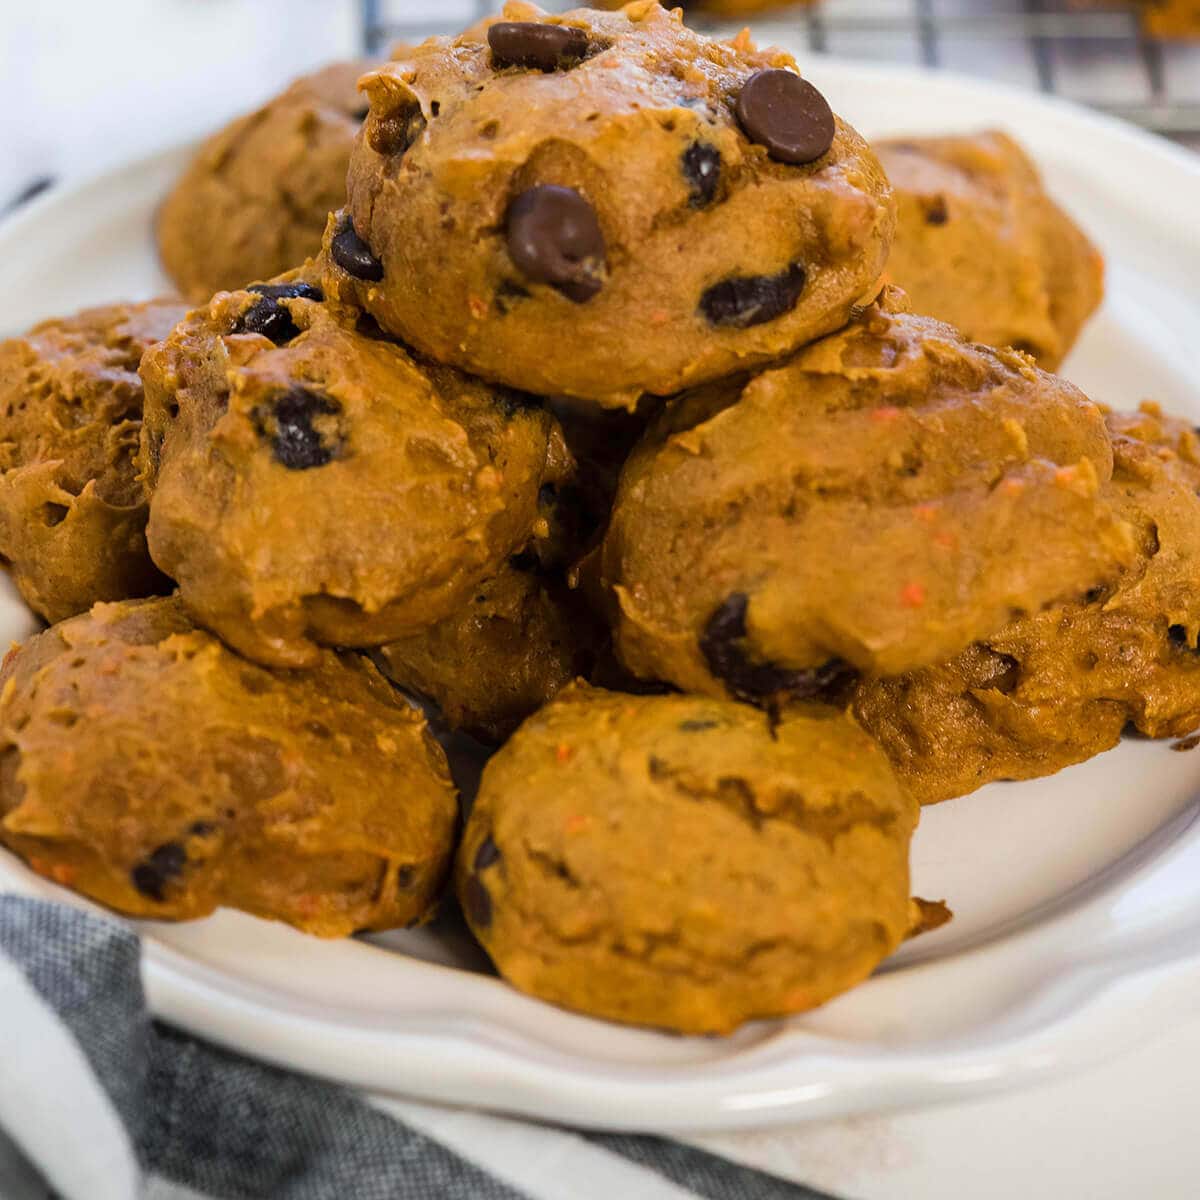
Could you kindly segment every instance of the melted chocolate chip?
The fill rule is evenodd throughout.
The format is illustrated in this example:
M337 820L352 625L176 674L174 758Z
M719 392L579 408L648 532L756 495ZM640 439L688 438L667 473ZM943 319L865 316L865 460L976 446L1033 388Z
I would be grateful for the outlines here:
M340 450L340 439L331 438L316 427L314 421L323 416L336 416L342 412L340 404L328 397L306 388L296 387L277 397L270 405L254 408L251 417L260 436L269 440L275 460L290 470L304 470L323 466L331 462Z
M303 281L296 281L282 284L270 284L258 283L249 285L245 290L272 299L286 299L295 298L321 302L325 299L323 292L319 287Z
M467 879L463 892L463 906L470 923L477 928L488 928L492 920L492 903L490 893L477 876L472 875Z
M604 266L605 243L594 209L576 189L554 185L536 185L517 196L509 206L506 222L507 245L513 262L527 278L552 285L574 302L581 303L590 299L601 289Z
M734 106L739 124L750 140L765 147L772 158L790 164L801 165L815 161L829 150L835 136L835 121L827 101L813 85L792 72L776 68L758 71L745 82Z
M493 65L499 68L520 67L548 72L567 68L576 64L589 54L589 39L586 31L582 28L539 22L497 22L488 29L488 42L491 49Z
M171 842L159 846L144 860L131 870L131 882L140 893L158 902L164 901L167 884L182 873L187 860L184 846Z
M850 668L844 661L835 658L816 668L796 670L767 663L755 663L748 658L743 645L747 630L746 619L749 601L745 593L733 593L715 610L706 625L700 640L700 649L712 674L724 682L732 696L749 703L760 705L771 698L783 694L795 699L815 697L845 675Z
M275 346L283 346L299 335L301 331L287 308L274 299L263 298L242 313L235 323L232 332L236 334L252 333L267 337Z
M720 184L721 158L719 151L713 145L694 141L684 152L682 158L682 170L691 187L690 203L693 208L704 208L713 202Z
M361 280L377 282L383 279L383 263L374 256L370 248L359 236L355 230L351 221L347 219L332 239L331 252L334 262L350 275Z
M370 146L376 153L387 156L402 156L419 137L426 127L427 123L419 104L413 103L374 120L367 126L366 137Z
M794 262L778 274L769 276L734 276L717 283L704 292L700 301L700 310L712 325L746 328L773 320L794 308L805 286L808 274L802 265Z
M474 871L478 872L484 870L498 862L502 856L500 851L492 836L488 834L480 844L476 853L473 866Z

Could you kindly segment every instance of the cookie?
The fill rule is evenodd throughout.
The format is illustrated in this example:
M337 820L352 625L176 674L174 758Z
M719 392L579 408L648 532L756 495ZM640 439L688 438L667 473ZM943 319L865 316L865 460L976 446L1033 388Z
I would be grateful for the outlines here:
M508 982L537 997L593 1016L693 1033L728 1033L746 1020L803 1011L862 981L910 929L908 850L917 810L896 783L882 754L849 719L818 706L789 713L775 729L752 707L688 696L633 697L575 685L528 721L487 765L455 868L458 891L469 925Z
M903 783L925 804L964 794L994 780L1037 778L1115 746L1126 725L1154 738L1180 736L1200 726L1200 442L1189 423L1164 417L1154 405L1136 414L1110 414L1115 460L1110 492L1117 512L1134 528L1138 555L1116 582L1081 599L1019 620L948 661L901 677L863 682L854 696L854 713L890 756Z
M216 292L270 278L297 266L318 251L328 213L344 204L346 174L353 144L366 108L356 89L358 77L372 64L360 61L337 63L298 80L259 109L238 119L206 140L163 204L157 220L157 239L163 265L182 293L199 304Z
M855 303L873 292L886 258L895 217L889 186L869 147L796 72L793 59L780 50L757 51L745 37L722 43L691 31L673 14L646 0L611 14L582 9L551 18L529 3L509 3L484 44L473 38L431 40L361 80L372 107L348 173L348 210L332 222L326 236L330 292L363 305L383 327L430 356L496 381L540 394L574 396L612 407L632 407L642 392L663 394L769 360L843 324Z
M116 305L86 310L74 316L40 323L26 334L0 343L0 549L27 604L50 622L86 611L95 601L144 596L170 587L150 562L144 535L147 511L134 466L144 399L137 371L144 349L166 335L186 310L171 300L160 300L138 305Z
M1035 166L1016 142L1003 133L992 131L973 135L906 139L873 143L896 192L899 222L887 269L888 278L908 292L914 311L951 323L971 339L995 346L1013 346L1032 354L1047 371L1056 369L1103 298L1103 259L1081 229L1047 194Z
M697 12L723 17L733 18L752 15L778 9L813 4L817 0L678 0L668 6L681 8L686 14ZM608 9L621 9L628 0L593 0L593 7Z
M561 583L533 570L507 566L493 579L483 582L460 610L428 629L380 647L377 658L381 668L397 685L436 702L448 726L487 742L502 743L526 717L548 702L564 685L591 671L606 638L585 605Z
M178 598L101 605L32 639L11 653L0 676L0 841L45 876L123 914L180 921L231 906L329 938L418 922L429 912L452 854L458 810L444 756L419 717L362 656L323 651L309 672L278 673L247 663L193 624Z
M1024 354L972 345L947 325L903 312L890 293L844 329L744 383L731 382L683 397L648 435L627 464L600 557L600 578L613 599L616 649L637 676L666 680L683 689L762 703L823 692L852 669L871 674L893 674L943 660L1007 624L1015 611L1030 612L1112 580L1134 551L1129 533L1100 492L1111 476L1112 453L1102 412L1071 384L1038 370Z
M528 396L492 389L451 369L420 362L396 344L343 324L316 286L300 276L219 296L195 312L145 358L146 416L140 457L151 500L147 537L154 561L175 580L196 617L243 654L269 665L303 667L319 660L318 645L371 646L410 635L450 616L513 555L551 532L538 493L566 478L570 460L555 420Z

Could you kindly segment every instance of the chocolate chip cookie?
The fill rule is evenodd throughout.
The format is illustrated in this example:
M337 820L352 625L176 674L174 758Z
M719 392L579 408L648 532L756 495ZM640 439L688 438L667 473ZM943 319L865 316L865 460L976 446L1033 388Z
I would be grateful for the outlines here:
M411 924L428 914L452 855L457 807L444 756L419 717L361 656L323 651L308 672L276 673L244 661L193 624L179 598L103 605L43 633L9 655L0 678L0 841L40 873L124 914L157 919L189 919L231 906L327 937Z
M854 711L890 756L902 781L924 804L950 798L1000 779L1025 779L1048 774L1114 746L1128 724L1150 738L1183 735L1200 725L1200 441L1189 423L1164 417L1154 405L1136 414L1109 414L1115 460L1110 492L1115 509L1134 529L1138 555L1117 580L1073 602L1018 620L945 663L895 678L863 682L854 696Z
M757 51L745 37L722 43L693 32L652 0L610 14L581 9L551 18L530 4L509 3L483 43L473 38L433 39L362 79L371 107L348 177L349 205L327 231L328 290L362 304L385 328L431 356L503 383L545 395L568 395L629 408L643 392L663 394L769 360L843 324L855 303L873 293L890 245L894 216L890 189L873 153L779 50Z
M888 278L908 292L914 310L956 326L971 339L995 346L1013 346L1031 353L1046 370L1056 369L1103 298L1103 259L1080 228L1046 193L1036 168L1014 139L995 131L966 136L915 138L873 143L895 189L899 214L895 241L887 267Z
M382 670L400 686L435 701L450 728L464 730L482 741L501 743L528 716L549 701L567 682L589 673L606 638L585 605L561 583L521 564L504 568L496 577L481 584L457 612L426 630L380 648L378 658Z
M344 204L346 175L353 143L366 109L356 90L357 78L373 64L358 61L338 63L298 80L258 110L238 118L207 140L165 201L158 217L157 236L162 263L181 291L195 302L205 301L217 291L276 276L317 253L328 213Z
M897 785L881 752L850 720L818 705L789 713L773 731L764 715L742 704L687 696L634 697L575 685L528 721L487 765L456 868L458 892L470 926L506 979L531 995L595 1016L692 1033L727 1033L746 1020L803 1011L860 982L898 945L910 928L908 851L917 808Z
M566 478L570 460L555 420L529 396L488 387L451 369L418 361L399 345L342 323L338 312L302 274L218 297L194 313L145 358L146 416L140 459L151 499L147 536L154 561L175 580L196 617L240 652L272 666L307 666L319 659L318 645L371 646L410 635L450 616L513 555L552 532L538 494Z
M96 601L147 595L170 587L150 562L144 535L147 512L134 464L144 401L137 368L145 348L167 335L186 310L171 300L138 305L114 305L39 324L23 336L0 343L0 548L27 603L51 622L85 611Z
M772 704L780 697L820 694L852 669L885 676L942 660L1006 625L1017 611L1028 613L1111 581L1134 553L1130 533L1101 493L1112 472L1112 452L1102 412L1071 384L1038 370L1025 354L973 345L948 326L903 312L890 293L842 330L744 384L732 382L684 396L649 433L626 466L599 564L602 581L613 596L617 651L637 676L667 680L685 690Z

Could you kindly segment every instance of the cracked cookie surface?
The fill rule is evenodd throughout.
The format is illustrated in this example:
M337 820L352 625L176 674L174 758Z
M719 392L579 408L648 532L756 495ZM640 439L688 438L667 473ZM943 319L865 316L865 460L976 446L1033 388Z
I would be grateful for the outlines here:
M1047 194L1037 170L1022 148L1006 134L990 131L973 135L885 140L872 143L895 189L898 213L897 231L887 266L887 278L907 292L914 310L954 325L974 342L1025 349L1047 370L1056 369L1103 298L1103 259L1080 228Z
M790 712L773 731L764 715L747 706L695 696L634 697L574 684L528 721L487 765L455 868L458 890L469 923L505 978L525 992L590 1015L693 1033L728 1032L747 1020L810 1009L865 978L909 931L908 848L917 815L874 744L842 714L819 706Z
M450 862L458 810L443 754L419 717L362 656L323 651L310 671L275 673L243 660L193 624L179 598L101 605L30 640L10 654L0 675L0 841L44 875L124 914L153 919L190 919L230 906L328 937L410 924L427 915Z
M26 334L0 343L0 554L8 561L21 594L37 613L52 622L86 611L94 602L148 595L169 586L150 561L144 534L147 512L135 466L144 395L137 371L144 349L166 336L187 311L180 303L164 299L136 305L116 305L86 310L74 316L42 322Z
M891 758L901 780L927 804L963 794L994 780L1034 778L1086 759L1116 744L1127 725L1152 738L1182 736L1200 724L1200 439L1190 424L1165 416L1152 404L1136 414L1108 414L1116 461L1108 490L1117 513L1133 527L1138 554L1116 581L1073 603L1057 606L1014 623L945 663L895 678L864 682L854 695L854 712Z
M1037 370L1025 355L971 345L948 326L903 312L896 296L887 294L844 329L744 383L732 381L683 397L648 435L626 465L600 560L601 581L613 596L617 651L636 676L668 681L686 690L764 701L821 692L849 668L872 675L895 673L944 659L1008 623L1014 610L1030 612L1112 579L1134 552L1130 533L1101 493L1112 472L1112 453L1102 411L1072 385Z
M854 303L871 294L883 269L895 217L888 183L864 139L839 120L781 50L755 50L746 38L721 43L689 30L675 16L648 0L612 14L583 9L552 17L530 4L508 3L501 20L457 39L432 39L362 79L371 109L348 176L348 211L328 231L329 290L363 304L383 326L434 358L538 394L576 396L612 407L632 407L642 392L665 394L776 357L844 323Z
M549 521L539 510L539 492L566 477L571 462L556 421L529 397L493 389L450 368L419 362L401 346L347 325L303 272L246 291L223 293L194 313L143 360L147 408L140 459L151 498L147 537L156 563L175 580L196 617L242 653L274 666L304 666L318 658L318 645L371 646L411 634L451 615L514 554L550 535Z

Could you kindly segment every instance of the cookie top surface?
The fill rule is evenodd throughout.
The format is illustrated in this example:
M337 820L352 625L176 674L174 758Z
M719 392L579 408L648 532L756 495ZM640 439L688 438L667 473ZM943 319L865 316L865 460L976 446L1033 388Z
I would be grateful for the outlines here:
M403 347L345 324L315 285L295 276L254 290L223 294L189 316L142 364L148 397L141 455L152 504L147 537L156 562L176 581L198 617L247 655L278 665L303 665L316 655L316 644L375 645L424 627L452 613L475 585L549 527L539 510L539 490L566 473L570 462L554 419L527 397L494 390L449 368L418 362Z
M833 115L783 51L755 49L746 38L721 43L689 30L676 16L647 1L613 14L581 9L552 18L531 5L511 2L486 33L429 41L362 80L372 108L351 164L345 240L360 243L368 258L347 254L327 284L364 305L383 325L433 357L535 393L575 395L611 406L632 406L641 392L666 393L781 354L844 323L853 303L871 290L883 267L894 221L890 188L863 139Z
M0 343L0 553L9 561L22 594L38 614L55 621L87 609L95 601L147 594L163 582L150 563L143 538L146 511L134 464L142 415L142 386L136 370L145 348L167 335L186 310L176 301L165 299L137 305L111 305L40 323L24 335Z
M1032 611L1112 578L1133 552L1129 532L1100 493L1112 471L1112 453L1102 411L1069 383L1039 371L1025 355L971 345L948 326L903 312L890 294L844 329L744 384L729 383L684 397L651 432L626 465L601 559L602 576L616 598L617 648L634 673L692 690L760 699L774 691L808 695L829 683L840 663L871 674L891 674L941 660L1007 623L1014 611Z
M49 876L125 913L166 918L200 917L221 905L240 907L327 936L403 924L426 912L450 855L457 808L444 757L417 715L362 657L323 651L310 671L275 673L245 661L194 625L178 598L97 606L92 612L55 626L10 654L0 679L0 839Z
M763 713L726 701L680 696L636 697L574 685L523 725L487 766L458 860L458 886L469 922L507 979L538 996L596 1015L693 1032L726 1032L746 1019L809 1008L864 977L904 936L908 922L907 850L916 812L873 743L844 716L819 706L791 712L773 731Z

